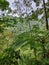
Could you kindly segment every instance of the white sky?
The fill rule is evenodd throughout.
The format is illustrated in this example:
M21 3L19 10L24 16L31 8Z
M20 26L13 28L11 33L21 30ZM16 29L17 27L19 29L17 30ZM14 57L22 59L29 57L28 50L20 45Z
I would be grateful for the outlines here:
M34 11L38 9L37 8L35 2L32 1L32 5L30 6L32 6ZM13 10L14 8L14 7L12 3L15 1L13 0L8 0L9 4L10 2L10 6ZM38 19L41 19L42 18L44 14L43 13L40 15L38 15ZM39 6L38 7L38 8L42 8L42 6L43 2L41 2ZM47 1L49 0L45 0L45 4ZM16 14L13 16L18 16Z
M11 9L14 10L15 8L13 4L14 0L7 0L10 4ZM30 6L32 6L34 11L38 9L37 8L35 2L32 1L32 5ZM42 14L38 16L38 17L40 20L43 15L44 14ZM42 6L42 1L38 7L39 8L43 7ZM0 10L0 16L2 12ZM14 14L14 16L17 16L17 14ZM45 0L46 3L48 0ZM8 14L11 15L11 14L12 13ZM28 11L28 13L29 13L29 12Z
M13 8L12 2L13 4L14 0L6 0L10 3L10 7ZM35 8L36 8L35 5L34 1L32 4L34 5L31 5ZM46 3L48 0L45 0ZM41 8L41 3L40 6Z

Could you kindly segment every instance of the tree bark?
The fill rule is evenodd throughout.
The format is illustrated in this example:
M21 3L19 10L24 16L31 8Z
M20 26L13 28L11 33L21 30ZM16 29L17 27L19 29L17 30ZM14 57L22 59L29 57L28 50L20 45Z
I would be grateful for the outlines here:
M47 14L46 9L45 0L43 0L44 11L45 15L46 24L46 28L48 31L48 23Z

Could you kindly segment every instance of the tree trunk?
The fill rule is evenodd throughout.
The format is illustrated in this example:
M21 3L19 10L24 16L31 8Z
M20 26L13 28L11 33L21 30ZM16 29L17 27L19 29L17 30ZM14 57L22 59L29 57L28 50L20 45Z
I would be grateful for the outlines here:
M46 9L45 0L43 0L44 11L45 15L46 24L46 28L48 31L48 23L47 14Z

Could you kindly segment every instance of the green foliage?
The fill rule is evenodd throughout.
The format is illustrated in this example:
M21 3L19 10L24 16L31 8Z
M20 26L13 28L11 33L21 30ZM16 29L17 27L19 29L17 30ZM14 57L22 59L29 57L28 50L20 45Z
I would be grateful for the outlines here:
M0 8L3 12L3 10L7 10L9 6L9 2L6 0L0 0Z
M43 10L42 8L40 13L40 11L36 11L37 13L36 15L35 12L30 16L28 16L24 18L19 17L19 18L7 16L3 15L1 19L0 17L0 41L1 39L0 46L1 48L0 49L2 52L0 54L0 65L49 65L49 31L42 29L39 27L41 25L37 24L33 25L31 30L30 20L31 22L33 19L37 21L38 21L38 17L37 19L38 13L40 14L44 11ZM2 49L3 45L6 45L4 41L6 41L7 38L7 42L6 43L8 42L9 44L8 40L9 42L8 38L11 39L9 37L5 37L5 35L3 35L4 32L8 33L6 32L4 27L8 27L6 28L11 27L12 27L16 26L18 22L22 22L20 23L26 22L26 25L29 24L28 27L29 25L29 31L26 31L21 33L17 35L17 32L14 38L13 40L12 38L12 45L11 42L9 46L8 47L8 43L6 49L2 50ZM9 9L10 11L9 12L12 10L7 7L9 7L9 3L5 0L0 0L0 8L1 10L5 10ZM27 2L26 5L27 6L29 6ZM37 1L35 0L34 0L35 2ZM36 4L39 5L39 3ZM47 12L48 16L49 16L49 15ZM8 36L10 36L9 34ZM2 34L2 37L1 35ZM2 45L2 48L1 46Z
M13 64L13 65L27 65L28 64L28 65L46 65L49 64L48 60L49 60L48 52L49 53L48 51L49 51L49 31L46 31L46 30L42 30L39 28L39 25L33 25L33 29L30 29L30 26L29 29L31 30L27 32L24 32L17 35L10 46L7 48L2 53L0 53L0 61L2 61L0 62L1 65L5 64L4 65L12 65ZM12 19L8 17L7 18L5 17L3 20L5 21L3 23L1 23L1 26L4 23L5 24L7 25L7 24L11 24L10 26L13 25L14 26L15 23L12 24L10 22L13 22L14 21L14 22L18 22L19 20L22 21L22 20L19 19L16 20L15 18ZM30 48L30 51L29 51ZM23 48L25 48L23 49ZM2 20L1 21L2 21ZM22 22L21 23L22 23ZM2 28L2 27L1 28ZM2 29L1 29L2 30Z
M1 62L0 63L1 65L5 64L3 65L10 65L15 64L13 65L18 65L18 64L17 60L21 57L20 56L18 52L20 51L14 51L14 50L10 48L6 48L8 49L5 49L3 55L0 59Z
M0 26L0 33L2 33L4 29L4 28Z

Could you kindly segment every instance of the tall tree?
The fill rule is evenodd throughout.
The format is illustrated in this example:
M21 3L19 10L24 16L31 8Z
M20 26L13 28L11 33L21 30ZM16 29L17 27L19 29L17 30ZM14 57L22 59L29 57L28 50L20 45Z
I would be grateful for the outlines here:
M44 11L45 15L46 23L46 28L48 31L48 23L47 14L46 9L45 0L43 0Z

